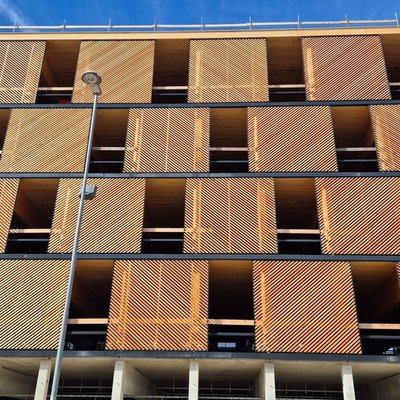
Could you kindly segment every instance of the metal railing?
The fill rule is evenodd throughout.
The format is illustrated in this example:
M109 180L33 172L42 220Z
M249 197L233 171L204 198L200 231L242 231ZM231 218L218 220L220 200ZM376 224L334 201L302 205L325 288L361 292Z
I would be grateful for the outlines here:
M58 31L65 32L88 32L92 31L109 32L130 32L153 31L195 31L232 30L254 30L290 29L328 28L359 27L387 27L400 26L400 21L396 12L393 19L367 20L349 19L346 14L343 20L325 21L301 21L299 14L296 21L264 22L253 22L250 16L248 21L241 23L204 23L202 19L199 24L158 24L155 20L153 24L139 25L114 25L110 18L108 24L100 25L68 25L65 20L62 25L40 25L36 26L30 25L19 25L17 24L0 26L0 33L17 32L23 33L30 32Z

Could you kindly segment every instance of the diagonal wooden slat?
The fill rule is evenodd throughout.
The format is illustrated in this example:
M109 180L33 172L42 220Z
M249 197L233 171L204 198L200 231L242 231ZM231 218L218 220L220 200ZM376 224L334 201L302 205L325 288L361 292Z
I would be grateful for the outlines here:
M86 201L84 211L80 239L79 252L84 253L140 253L144 206L145 179L88 179L88 185L97 185L97 193L95 199ZM79 195L81 183L80 179L61 179L59 184L50 238L49 253L68 253L72 251L79 201Z
M255 261L253 277L254 285L255 339L257 352L335 353L360 354L361 348L356 309L350 266L348 262L286 261Z
M371 178L357 177L350 177L346 178L316 178L316 193L319 223L321 234L321 242L324 254L400 254L400 179L389 177L375 177Z
M329 107L295 107L272 107L264 108L258 107L248 108L248 133L249 155L249 172L263 172L332 171L338 171L332 121Z
M107 350L181 350L206 351L208 342L207 338L208 298L208 265L206 261L157 260L137 260L133 261L116 261L114 269L111 300L106 346Z
M83 73L88 70L95 70L101 75L102 79L101 88L103 93L99 98L99 102L104 103L151 103L154 56L154 41L82 41L81 44L74 86L72 103L91 103L93 100L93 96L89 86L83 83L81 77Z
M188 103L217 102L247 102L268 101L267 54L266 39L217 39L215 40L191 40L190 45L189 80Z
M0 349L27 349L36 350L57 349L59 335L65 299L70 262L66 260L0 260L0 324L1 328L0 343Z
M203 108L170 109L162 108L155 109L130 109L129 113L124 165L124 172L209 172L209 136L210 114L209 109Z
M222 178L188 179L186 183L184 253L277 253L277 246L274 188L272 179L231 178L227 179Z
M400 146L399 130L400 120L400 105L373 105L369 107L371 119L375 140L380 171L400 171L400 155L398 150Z
M11 114L0 162L0 171L5 172L79 172L83 170L90 122L91 110L81 109L13 109Z
M6 246L8 238L9 231L11 224L15 202L18 190L19 183L19 179L0 179L0 253L4 253Z
M305 74L306 92L307 100L358 100L381 99L391 99L391 95L386 70L382 47L379 36L350 36L340 37L308 37L302 38L303 60Z
M35 103L46 43L45 41L0 41L0 103Z

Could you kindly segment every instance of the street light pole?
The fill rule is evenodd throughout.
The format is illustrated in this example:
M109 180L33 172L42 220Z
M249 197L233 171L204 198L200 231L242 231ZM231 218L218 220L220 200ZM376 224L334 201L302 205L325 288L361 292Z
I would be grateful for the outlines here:
M82 79L86 84L90 85L94 98L90 124L89 137L86 152L86 157L83 177L80 195L80 199L73 246L71 257L71 262L62 321L59 338L51 391L50 400L56 400L57 396L63 355L64 351L64 345L68 323L68 319L75 273L81 227L85 200L89 200L94 198L96 190L95 186L87 186L87 178L90 162L90 155L93 139L94 130L98 100L99 95L101 95L100 84L102 79L96 71L87 71L82 75Z

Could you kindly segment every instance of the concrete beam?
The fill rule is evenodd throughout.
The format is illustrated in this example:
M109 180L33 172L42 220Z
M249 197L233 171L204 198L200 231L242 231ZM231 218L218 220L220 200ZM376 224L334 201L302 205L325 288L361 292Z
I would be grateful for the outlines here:
M51 374L52 364L52 360L41 360L37 380L35 393L34 400L46 400L47 398L49 382Z
M149 379L127 362L128 361L118 360L115 364L113 380L111 400L123 400L124 395L135 396L141 396L149 394L149 387L150 383Z
M400 374L396 375L376 382L369 385L370 399L373 400L398 400L400 395Z
M275 378L274 363L265 363L262 368L257 378L256 383L256 393L257 397L260 397L266 400L276 400Z
M343 391L343 399L346 400L356 400L353 376L352 367L349 365L342 365L341 370L342 383Z
M33 394L34 388L34 378L30 376L14 371L8 369L0 366L0 396L6 395L19 394Z
M197 361L192 360L191 362L190 360L189 371L189 391L188 400L198 400L199 382L199 362Z

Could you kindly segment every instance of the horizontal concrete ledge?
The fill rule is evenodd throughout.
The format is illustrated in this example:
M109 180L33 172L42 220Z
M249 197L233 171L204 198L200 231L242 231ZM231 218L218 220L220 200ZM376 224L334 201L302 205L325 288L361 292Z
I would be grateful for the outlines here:
M287 353L244 353L222 352L203 352L181 351L65 351L63 357L66 358L114 358L112 359L125 358L139 359L143 358L150 359L204 359L227 360L231 359L242 360L288 361L317 361L338 362L342 363L353 362L388 363L400 364L400 356L368 355L327 354ZM55 358L57 351L29 350L0 350L0 358L20 357L25 358Z

